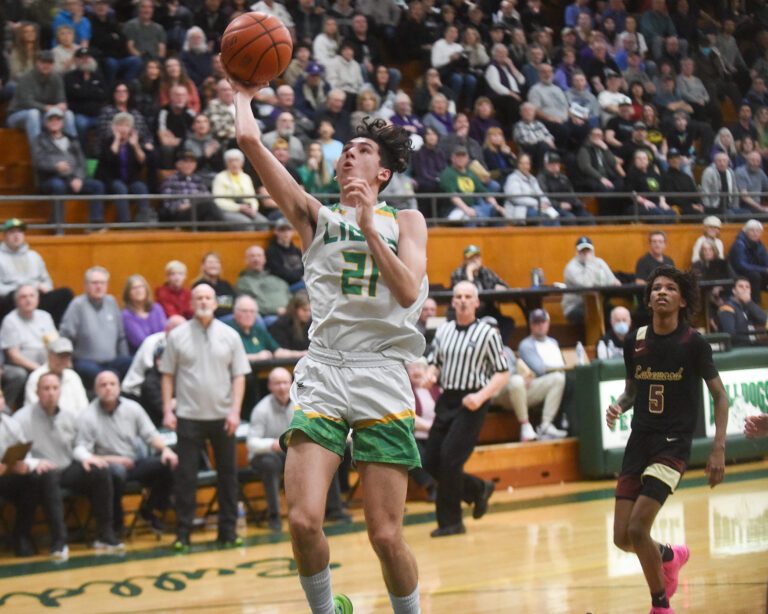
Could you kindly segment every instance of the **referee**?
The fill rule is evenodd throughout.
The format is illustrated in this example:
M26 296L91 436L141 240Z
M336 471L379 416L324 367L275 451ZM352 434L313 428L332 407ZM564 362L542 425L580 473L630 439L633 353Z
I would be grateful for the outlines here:
M463 467L473 450L489 406L489 400L507 384L509 373L500 335L494 327L477 320L476 314L480 304L476 285L462 280L453 289L452 305L457 318L442 325L437 331L428 359L429 363L439 369L439 383L443 391L436 405L436 416L430 431L424 462L424 466L438 482L436 505L438 528L430 533L433 538L466 532L462 519L461 501L474 504L473 517L477 519L485 514L495 484L463 472Z

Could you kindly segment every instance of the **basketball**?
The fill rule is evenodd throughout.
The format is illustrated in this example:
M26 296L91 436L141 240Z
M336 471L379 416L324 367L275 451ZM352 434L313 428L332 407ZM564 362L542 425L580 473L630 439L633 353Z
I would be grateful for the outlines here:
M251 85L270 81L283 73L291 61L293 44L290 33L286 27L277 17L258 12L249 12L238 17L229 24L224 33L221 45L221 59L228 72L234 79Z

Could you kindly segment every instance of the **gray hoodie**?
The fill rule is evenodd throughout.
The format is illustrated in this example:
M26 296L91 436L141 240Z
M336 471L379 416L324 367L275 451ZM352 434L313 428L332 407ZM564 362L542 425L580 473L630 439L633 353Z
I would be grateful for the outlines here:
M13 252L3 241L0 245L0 297L4 297L13 292L23 285L27 284L39 287L42 283L47 291L53 288L52 280L48 272L44 261L38 252L30 249L26 242Z

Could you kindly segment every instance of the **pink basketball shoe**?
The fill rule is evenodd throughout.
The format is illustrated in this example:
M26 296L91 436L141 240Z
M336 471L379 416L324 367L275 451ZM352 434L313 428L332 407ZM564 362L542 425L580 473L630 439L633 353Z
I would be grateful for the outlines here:
M688 561L690 556L689 548L685 545L675 545L671 547L674 553L674 557L671 561L663 563L663 572L665 580L665 586L667 598L671 599L677 589L680 570Z

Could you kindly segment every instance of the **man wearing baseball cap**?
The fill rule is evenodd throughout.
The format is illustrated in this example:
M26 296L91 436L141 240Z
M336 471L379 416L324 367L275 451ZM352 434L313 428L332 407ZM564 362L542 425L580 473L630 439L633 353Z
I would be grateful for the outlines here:
M2 226L3 237L0 246L0 319L15 308L15 293L22 285L31 285L39 291L39 308L50 313L57 326L67 306L73 297L72 291L67 287L55 289L44 260L39 253L31 249L25 238L26 223L18 218L9 218Z
M721 259L725 259L725 254L723 242L720 238L720 230L722 226L721 220L713 214L704 218L703 223L703 233L697 239L693 247L692 258L693 263L699 261L700 257L699 252L703 243L708 239L715 243L717 252L717 258Z
M477 287L478 291L489 290L503 290L509 288L508 284L501 279L495 272L488 268L483 266L481 250L479 246L470 243L463 251L463 263L451 273L451 288L455 287L460 281L469 281ZM489 316L496 318L499 325L503 340L507 339L514 327L514 320L501 314L497 304L493 301L481 300L478 312L478 317Z
M556 198L550 200L559 213L563 223L569 223L568 218L580 218L577 223L588 224L594 224L594 219L582 202L576 195L570 196L564 194L575 192L572 183L566 174L562 172L560 154L555 151L549 151L544 156L542 169L537 178L542 190L545 194L561 194Z
M82 149L95 157L95 152L87 150L88 140L88 132L98 126L101 109L108 103L107 82L98 67L97 63L88 47L79 47L74 55L75 63L75 69L66 73L64 79L66 96L70 107L75 116L76 126Z
M620 283L604 260L595 256L594 246L590 238L582 235L576 242L576 254L567 264L564 270L564 279L568 288L583 288L620 285ZM562 299L562 309L567 319L573 324L583 324L585 315L584 300L582 294L564 293Z
M661 191L667 195L667 203L671 206L677 206L683 214L700 214L705 211L700 196L680 196L676 194L691 193L698 193L699 189L691 175L683 171L683 158L680 151L675 148L669 148L667 156L668 169L661 175Z
M760 304L760 290L768 290L768 252L761 240L763 232L763 225L759 220L751 219L746 222L729 250L728 259L736 273L749 279L751 287L751 297L755 303Z
M175 154L176 172L166 179L161 186L161 193L169 195L210 196L210 192L203 178L196 173L197 165L197 157L193 151L181 148ZM212 198L193 199L189 198L170 198L165 200L159 213L160 221L188 221L192 219L192 209L195 209L197 221L223 221L222 211L216 205Z
M313 60L308 62L304 70L303 76L299 76L294 86L295 92L295 107L300 110L308 117L314 121L316 117L325 107L331 87L325 77L325 69L323 65Z
M54 71L54 56L50 50L42 50L37 52L34 69L25 73L18 77L16 90L8 108L7 124L9 128L22 129L26 131L28 140L31 147L37 137L41 133L43 118L46 112L54 108L59 109L62 113L64 132L70 135L76 135L75 121L73 113L67 110L67 103L63 77Z
M81 378L72 367L73 344L67 337L59 337L49 342L47 350L47 361L42 365L30 373L25 386L24 405L32 405L38 402L37 384L41 376L50 372L56 373L61 379L61 394L59 402L60 409L78 414L88 407L89 402Z
M566 380L564 372L565 363L558 341L548 335L550 324L549 314L543 309L532 310L529 316L530 335L521 341L518 351L519 357L533 374L527 378L527 402L529 407L543 402L541 423L536 430L539 439L561 439L567 436L567 431L557 428L554 424L562 402Z
M58 107L51 107L45 114L44 130L37 136L32 144L32 161L35 168L41 193L62 196L66 194L100 195L104 193L104 185L100 180L87 178L85 157L77 139L64 132L64 112ZM93 224L102 224L104 220L103 211L103 202L99 200L89 201L89 221ZM64 222L64 200L56 200L53 204L53 223L60 224Z

